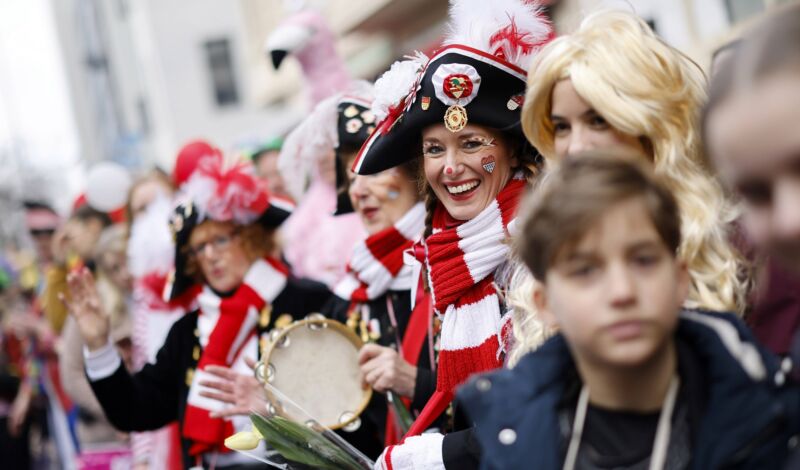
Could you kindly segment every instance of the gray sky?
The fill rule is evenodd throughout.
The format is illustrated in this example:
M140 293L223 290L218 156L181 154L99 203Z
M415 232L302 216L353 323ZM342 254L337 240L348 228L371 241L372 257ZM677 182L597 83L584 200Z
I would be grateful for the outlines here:
M55 198L60 208L65 208L83 178L79 163L79 140L73 117L64 66L60 53L50 0L1 0L0 5L0 150L16 149L15 154L25 156L18 164L18 172L26 196L37 196L48 189L51 194L46 195Z

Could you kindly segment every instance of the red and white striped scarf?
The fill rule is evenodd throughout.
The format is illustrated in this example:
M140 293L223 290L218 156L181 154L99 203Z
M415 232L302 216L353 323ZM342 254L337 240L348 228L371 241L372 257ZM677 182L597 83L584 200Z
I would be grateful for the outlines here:
M496 368L502 365L499 355L502 316L500 301L494 283L494 274L505 260L509 249L508 240L510 225L514 223L519 202L527 183L519 172L506 185L488 207L471 220L464 222L453 219L440 203L434 211L433 234L425 240L425 257L434 310L443 317L437 375L437 389L403 439L421 434L443 413L453 398L454 389L472 374ZM390 462L391 446L383 456Z
M287 282L288 270L281 262L270 258L256 260L249 269L244 278L243 282L231 296L222 298L206 286L197 298L200 308L197 323L197 330L200 344L203 349L192 379L182 429L184 437L193 441L189 454L196 455L211 451L228 452L223 440L235 432L234 421L227 419L209 417L211 412L222 410L226 405L219 401L201 396L200 392L208 388L199 384L203 381L218 381L203 369L210 365L228 366L237 369L243 364L243 356L249 354L254 360L258 350L256 329L262 309L273 301L283 290Z
M498 339L502 313L499 299L494 283L494 272L506 259L508 251L508 225L516 217L517 207L526 185L524 177L519 173L501 190L495 200L474 218L463 223L452 218L440 203L435 210L433 220L433 234L426 239L426 262L435 312L443 317L437 379L437 391L451 392L472 374L500 367L502 363L498 356L499 344Z
M403 263L403 254L421 234L424 228L425 209L423 204L418 203L397 221L393 226L372 235L356 245L347 268L347 274L335 287L334 292L338 297L355 302L364 302L378 298L388 290L407 290L411 288L412 268Z

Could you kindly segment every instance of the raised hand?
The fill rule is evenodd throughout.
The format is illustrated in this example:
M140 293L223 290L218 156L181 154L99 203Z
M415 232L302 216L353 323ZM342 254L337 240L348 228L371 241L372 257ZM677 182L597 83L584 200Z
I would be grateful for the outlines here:
M358 359L362 375L365 382L378 392L385 392L390 390L404 397L413 399L416 380L417 368L404 360L394 349L373 344L365 344L360 351Z
M98 350L107 344L109 337L109 319L104 311L91 272L83 266L79 271L68 274L67 279L69 291L69 296L59 295L60 299L64 302L68 310L75 320L84 342L90 351Z
M204 370L208 373L218 378L218 380L210 380L200 381L199 384L212 390L201 390L199 395L232 405L224 410L211 413L211 418L226 417L237 415L247 415L263 401L262 395L258 393L263 388L253 374L242 374L227 367L217 366L207 366ZM255 361L246 357L245 362L251 369L255 367Z

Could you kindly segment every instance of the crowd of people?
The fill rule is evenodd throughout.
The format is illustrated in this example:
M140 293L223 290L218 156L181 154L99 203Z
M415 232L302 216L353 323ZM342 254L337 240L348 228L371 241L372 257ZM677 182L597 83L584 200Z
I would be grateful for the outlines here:
M66 221L45 202L27 202L24 210L33 253L7 246L0 263L0 460L11 468L240 469L274 467L300 469L308 466L255 428L249 414L284 415L281 400L265 392L288 372L264 358L304 338L286 336L296 326L329 325L359 347L356 356L339 355L333 342L310 343L320 361L356 370L357 385L329 382L319 391L306 363L288 363L289 373L307 389L281 390L289 399L336 402L337 390L370 390L359 410L345 410L329 427L378 470L509 469L800 469L800 264L800 4L780 7L714 56L710 77L690 57L661 40L646 22L629 12L604 10L588 14L577 29L557 36L537 2L452 0L445 40L430 56L417 52L394 64L374 84L337 74L312 90L313 110L288 136L267 140L246 155L228 154L203 139L182 146L170 173L152 169L130 182L123 211L100 211L89 197L78 200ZM291 18L267 41L276 67L291 53L308 62L287 32L302 24L324 29L320 15L305 10ZM231 436L256 436L248 445Z

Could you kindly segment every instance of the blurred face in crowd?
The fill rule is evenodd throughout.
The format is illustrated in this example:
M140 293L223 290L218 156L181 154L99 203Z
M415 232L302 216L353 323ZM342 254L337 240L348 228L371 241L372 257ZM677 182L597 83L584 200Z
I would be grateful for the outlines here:
M393 225L414 206L417 201L417 190L416 183L412 177L399 168L394 168L372 175L357 175L348 169L349 185L348 193L354 209L361 219L368 234L372 235ZM355 153L342 157L347 163L346 168L351 168Z
M688 290L688 274L684 266L678 262L660 237L641 198L634 197L610 207L576 243L567 244L557 253L553 264L547 271L543 284L535 289L534 302L547 321L555 323L568 340L579 365L602 368L646 366L669 345L677 323L679 310Z
M774 253L777 259L785 261L791 268L800 271L800 105L800 87L797 73L780 73L763 79L744 92L735 93L716 106L707 118L707 142L713 162L722 180L740 195L744 206L744 225L752 241L757 245Z
M55 233L60 224L60 220L57 214L48 208L36 207L26 208L25 218L27 226L36 251L38 261L42 263L50 263L53 259L53 241Z
M83 220L72 218L67 222L63 228L64 232L64 237L67 247L68 254L78 255L83 260L91 259L94 248L104 227L103 222L94 217L90 217Z
M156 178L148 178L137 185L131 192L129 201L132 221L145 212L148 206L160 195L169 196L173 191L162 182Z
M123 251L112 251L104 253L98 261L99 267L102 271L114 285L118 289L124 292L129 291L132 287L132 278L128 270L126 253Z
M241 239L234 224L218 222L209 220L202 223L193 229L189 242L189 250L198 265L207 284L216 291L220 293L227 293L237 288L243 281L245 275L252 263L245 250Z
M577 93L570 79L565 79L556 83L552 92L552 100L551 119L554 129L554 148L558 158L562 159L569 155L575 155L592 150L623 149L642 154L646 154L644 147L638 137L623 133L613 127Z
M55 229L45 228L39 228L37 229L33 229L29 232L34 243L37 257L40 262L47 263L53 260L52 246Z
M471 220L487 207L511 178L518 161L501 132L483 126L468 124L461 131L453 133L442 124L434 124L424 129L422 133L423 167L425 178L437 197L452 217L458 220ZM490 173L483 166L488 164L495 165Z
M289 197L285 185L283 178L278 169L278 161L279 151L274 150L264 152L258 156L255 167L257 176L266 180L268 189L271 194L277 195L285 197Z

